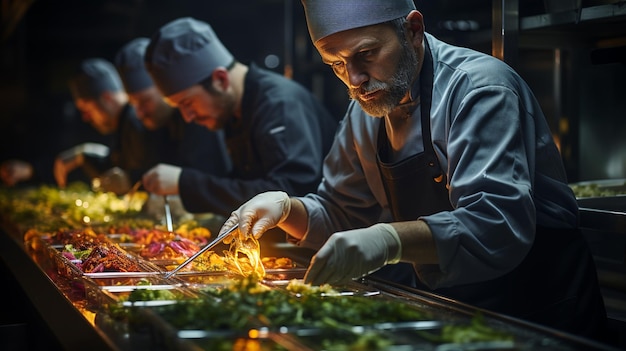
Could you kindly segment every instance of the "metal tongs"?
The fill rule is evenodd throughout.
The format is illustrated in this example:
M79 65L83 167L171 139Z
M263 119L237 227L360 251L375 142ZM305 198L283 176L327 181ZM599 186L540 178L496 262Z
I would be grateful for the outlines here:
M238 224L236 224L226 231L220 234L212 241L186 260L174 269L165 274L165 279L169 278L175 274L180 270L191 262L203 253L211 249L221 242L224 238L234 232L238 228Z
M133 186L126 194L126 198L127 210L130 209L131 203L132 205L132 200L135 194L141 186L142 184L142 180L138 180Z
M168 232L173 233L173 222L172 217L171 210L168 197L167 195L164 195L164 201L165 215L167 230Z

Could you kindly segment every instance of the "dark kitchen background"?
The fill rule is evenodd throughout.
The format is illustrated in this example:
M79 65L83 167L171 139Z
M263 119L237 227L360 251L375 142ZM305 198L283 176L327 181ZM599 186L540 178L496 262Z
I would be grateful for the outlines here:
M149 36L160 26L180 16L191 16L210 23L225 44L241 62L254 61L265 67L290 76L313 90L335 114L342 115L347 102L345 88L321 62L308 37L302 7L299 0L239 0L217 1L181 0L2 0L2 50L0 56L0 161L9 158L31 158L52 155L81 141L106 141L82 121L73 106L66 84L71 67L84 58L98 56L111 60L122 45L137 36ZM624 49L626 45L626 7L623 1L581 0L528 0L524 1L482 0L414 0L425 17L427 30L445 40L499 56L516 68L530 84L539 99L561 149L570 181L626 177L626 70Z

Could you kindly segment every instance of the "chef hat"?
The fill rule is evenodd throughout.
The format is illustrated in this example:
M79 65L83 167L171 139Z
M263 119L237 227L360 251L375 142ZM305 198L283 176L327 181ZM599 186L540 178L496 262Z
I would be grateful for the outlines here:
M128 93L134 93L150 87L154 85L151 78L144 65L144 53L150 41L148 38L139 37L129 42L120 49L116 55L115 60L115 64L125 88Z
M82 61L77 68L77 73L69 80L69 86L74 99L82 98L89 99L97 99L103 92L107 91L116 92L124 90L120 77L113 64L105 59L99 58L92 58Z
M170 22L159 29L152 37L144 57L146 66L155 84L164 96L168 96L183 90L208 78L217 67L228 67L235 59L220 41L209 24L189 17L185 17Z
M302 0L305 12L308 27L311 38L314 43L327 36L338 32L361 27L378 24L389 21L408 15L409 12L416 9L413 0Z

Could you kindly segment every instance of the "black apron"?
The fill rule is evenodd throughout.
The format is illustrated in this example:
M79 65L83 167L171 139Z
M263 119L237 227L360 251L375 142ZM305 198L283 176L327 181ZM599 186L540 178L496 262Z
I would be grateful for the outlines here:
M377 161L382 180L393 217L395 221L415 220L422 215L427 215L442 211L452 210L447 191L445 178L436 157L431 139L430 126L430 113L433 78L433 70L432 59L427 45L419 80L421 123L424 142L424 151L395 163L389 162L391 152L385 128L385 119L382 119L379 127ZM408 286L416 287L420 284L412 264L406 263L399 263L392 265L388 265L373 273L374 276ZM408 114L413 113L409 109Z
M445 288L431 289L419 281L412 265L407 263L388 265L373 273L376 277L441 295L478 307L600 340L605 340L606 313L598 283L595 265L586 241L578 229L556 229L538 227L531 251L520 265L509 273L493 280ZM424 151L396 163L388 163L389 145L383 118L379 130L378 165L394 221L415 221L418 217L453 209L449 199L445 176L441 170L432 144L430 132L430 113L433 79L433 62L427 42L423 65L420 75L421 121L424 144Z

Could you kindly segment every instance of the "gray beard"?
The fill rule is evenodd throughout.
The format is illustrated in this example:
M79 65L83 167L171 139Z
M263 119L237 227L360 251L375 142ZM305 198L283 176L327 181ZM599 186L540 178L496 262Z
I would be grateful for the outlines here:
M407 41L403 39L402 44L403 53L399 61L397 70L388 82L384 82L371 79L364 85L356 89L349 89L348 92L350 97L358 102L363 110L370 115L374 117L382 117L390 113L400 102L410 89L416 71L418 67L418 61L417 54L413 47L409 46ZM372 101L364 101L359 98L360 94L380 89L382 93L379 98Z

